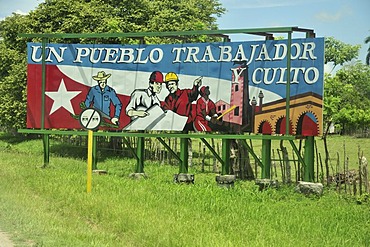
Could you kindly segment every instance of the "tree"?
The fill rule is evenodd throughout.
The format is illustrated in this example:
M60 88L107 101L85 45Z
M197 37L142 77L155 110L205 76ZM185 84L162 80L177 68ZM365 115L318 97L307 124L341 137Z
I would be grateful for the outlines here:
M366 65L370 65L370 47L369 47L367 51L366 60L365 58ZM365 43L366 44L368 44L369 42L369 45L370 45L370 37L369 35L367 38L366 36Z
M325 64L332 62L334 66L332 70L338 65L342 65L347 62L349 62L353 59L357 58L359 53L360 45L352 45L346 44L332 37L328 37L326 38L325 39Z
M0 22L0 70L0 102L7 102L0 105L0 125L3 130L13 131L26 126L26 54L26 42L39 42L41 39L25 39L19 37L19 33L102 33L133 32L162 32L166 31L205 30L217 29L216 18L222 15L225 10L217 0L82 0L49 0L40 4L35 10L24 16L15 14ZM112 38L110 39L54 39L49 42L78 43L123 43L128 44L142 42L134 39L126 39ZM158 43L183 42L183 39L155 38L146 37L143 41L147 43ZM189 38L186 42L200 42L217 40L217 37L210 37L198 36Z
M332 122L340 124L343 133L351 134L357 130L366 130L370 125L369 119L366 114L370 115L370 67L358 62L354 64L346 65L333 76L326 75L325 79L324 102L324 117L327 123Z

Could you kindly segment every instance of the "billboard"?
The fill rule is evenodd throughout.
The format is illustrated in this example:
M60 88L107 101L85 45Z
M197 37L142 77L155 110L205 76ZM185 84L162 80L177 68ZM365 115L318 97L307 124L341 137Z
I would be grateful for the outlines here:
M27 91L28 95L27 128L42 128L42 122L45 129L79 129L83 128L129 131L133 130L184 131L199 131L246 132L270 134L285 134L287 68L287 40L269 40L263 41L147 45L89 44L47 44L45 50L45 91L43 95L42 86L42 43L28 43L28 78ZM289 133L299 135L319 135L322 131L322 113L324 42L323 38L309 38L305 39L292 39L291 48ZM43 96L45 105L41 105Z

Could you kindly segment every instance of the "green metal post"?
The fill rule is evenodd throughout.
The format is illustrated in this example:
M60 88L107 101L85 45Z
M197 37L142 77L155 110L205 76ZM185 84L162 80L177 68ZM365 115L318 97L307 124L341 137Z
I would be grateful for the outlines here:
M93 170L97 170L97 161L96 150L97 136L94 135L93 137L92 150L92 168Z
M138 137L137 148L137 160L136 173L144 173L144 160L145 142L145 138L143 137Z
M41 91L42 89L41 102L41 129L44 129L45 123L45 97L46 79L46 48L47 38L43 38L42 41L42 80L42 84Z
M46 167L49 163L49 158L50 150L49 146L50 148L49 136L48 134L44 134L43 136L43 140L44 156L44 162L43 167Z
M305 144L304 159L305 163L304 172L304 181L310 182L314 181L314 136L307 136L305 140Z
M262 164L263 164L261 173L262 178L266 178L269 179L270 177L271 159L271 139L263 139L262 142Z
M291 43L292 33L290 32L288 32L287 51L287 74L286 78L287 82L286 87L286 134L289 135L290 125L290 80L291 82L290 77L291 71L290 73L291 67Z
M222 174L220 175L229 175L230 173L230 139L222 139L222 158L224 162L223 161L222 170Z
M188 154L189 138L181 138L180 141L180 157L181 161L179 171L179 173L188 173Z

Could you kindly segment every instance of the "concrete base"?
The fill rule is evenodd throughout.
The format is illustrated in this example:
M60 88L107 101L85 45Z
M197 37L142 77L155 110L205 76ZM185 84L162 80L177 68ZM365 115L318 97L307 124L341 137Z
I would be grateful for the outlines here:
M216 177L216 181L219 186L225 188L229 188L234 187L234 183L236 179L236 176L234 175L219 175L217 176Z
M259 190L261 191L268 188L277 188L278 186L278 182L277 180L267 179L256 179L255 182L255 184L259 186Z
M300 181L299 180L298 184L295 189L296 192L302 193L306 195L312 194L320 196L323 194L323 186L321 183L317 183Z
M93 170L92 172L96 174L102 175L106 175L108 172L105 170Z
M132 173L128 176L131 178L140 180L138 179L146 179L147 177L145 173Z
M181 173L177 174L174 174L174 181L175 183L179 183L194 184L194 174L190 174Z

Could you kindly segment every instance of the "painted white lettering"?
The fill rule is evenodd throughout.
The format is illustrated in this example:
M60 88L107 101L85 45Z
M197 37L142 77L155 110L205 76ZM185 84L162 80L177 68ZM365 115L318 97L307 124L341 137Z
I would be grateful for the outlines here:
M206 46L206 48L202 58L200 61L203 62L216 62L216 60L215 60L211 50L211 46L207 45L209 46Z
M307 54L309 54L310 59L313 60L317 59L316 55L315 57L313 52L315 48L315 46L316 46L314 42L310 42L308 43L302 43L303 45L303 50L302 55L299 59L309 60L308 59Z
M173 63L179 63L181 62L180 58L182 51L183 53L187 50L186 49L185 47L175 47L172 49L172 53L175 53L175 60L174 58Z
M253 60L254 56L256 52L256 50L259 45L251 45L252 49L250 58L247 64L248 66Z
M89 56L90 52L89 48L81 48L77 47L76 50L77 48L77 52L76 59L72 62L77 63L82 63L82 62L81 58L84 57L85 57Z
M266 60L271 61L271 58L269 57L268 50L266 46L266 44L263 44L261 48L260 54L259 55L257 59L255 60L257 61L261 61L263 60L262 58L262 54L264 57L265 62Z
M231 52L232 49L231 46L219 46L220 50L220 55L218 61L219 62L230 62L231 60L232 55ZM225 57L226 55L226 59Z
M257 78L262 78L262 74L261 73L263 73L263 69L262 68L258 68L254 70L252 76L252 82L255 84L260 84L262 81L262 79L261 80L257 80ZM260 72L259 75L260 76L257 76L257 72Z
M135 61L134 62L134 63L138 63L143 64L147 63L148 59L148 57L145 58L145 60L142 60L142 54L145 49L146 48L136 48L136 49L138 53Z
M106 52L104 60L103 59L102 63L115 63L117 61L118 57L116 55L118 52L118 48L105 48Z
M91 51L90 58L90 62L94 64L96 63L100 63L98 62L101 60L102 50L103 52L104 48L92 48ZM97 54L97 58L95 58L96 52L96 50L98 50Z
M44 60L47 62L53 62L53 59L51 57L53 56L56 60L59 63L65 60L63 58L64 54L64 51L68 48L66 47L59 47L60 53L58 53L54 47L47 47L50 51L47 58Z
M235 58L231 60L233 61L247 61L247 59L244 52L244 49L241 43L238 47L238 49L234 57Z
M153 63L157 63L161 61L163 57L163 50L159 48L154 48L154 49L150 51L149 58L149 60Z
M264 68L264 73L263 80L264 84L269 85L273 83L275 79L275 76L278 69L279 71L279 68ZM270 76L269 75L271 69L272 71L272 75ZM268 78L270 77L270 79Z
M316 83L319 77L319 71L318 69L314 67L309 67L311 68L307 68L304 74L304 79L307 84L312 84ZM312 80L311 78L310 80L310 75L309 77L311 70L313 74Z
M232 68L231 70L233 74L233 83L238 83L239 81L240 75L244 72L242 71L246 70L246 67L241 67L243 68Z
M305 70L305 68L303 67L299 67L301 68L291 68L292 76L290 82L291 80L291 84L296 84L300 83L298 81L299 71L301 70L303 74Z
M118 63L132 63L134 59L134 49L130 48L120 48L120 57L118 61ZM124 58L127 57L127 60Z
M291 59L293 60L298 58L300 54L301 50L300 44L296 43L293 43L291 46Z
M287 53L287 45L283 43L281 43L273 45L275 46L275 52L273 60L282 60L286 57ZM279 50L282 48L282 51Z
M192 62L192 61L197 63L198 62L199 62L198 58L196 56L199 52L199 47L187 47L188 50L186 60L185 58L184 62Z

